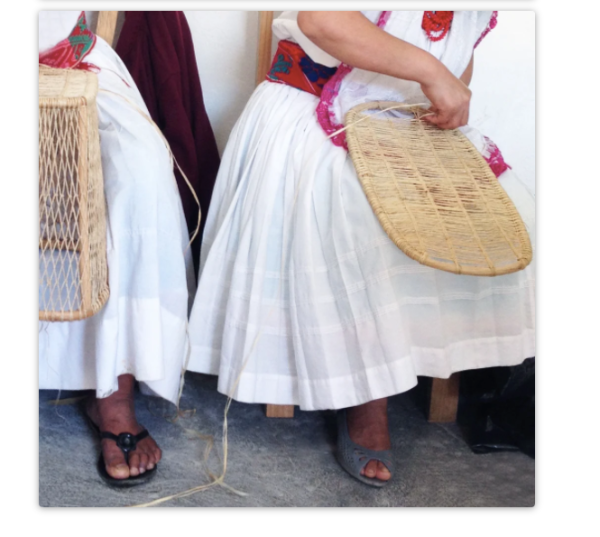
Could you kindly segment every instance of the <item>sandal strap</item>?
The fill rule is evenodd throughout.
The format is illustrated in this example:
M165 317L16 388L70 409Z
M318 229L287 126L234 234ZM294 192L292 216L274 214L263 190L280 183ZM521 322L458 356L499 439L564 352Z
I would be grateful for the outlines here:
M372 450L359 445L351 441L353 445L353 457L357 466L362 470L371 460L376 460L382 463L387 468L390 473L393 473L393 463L390 450Z
M122 451L128 461L128 453L135 450L139 441L149 436L149 432L144 428L141 432L136 435L128 432L121 433L117 435L107 431L100 432L100 439L106 439L113 440Z

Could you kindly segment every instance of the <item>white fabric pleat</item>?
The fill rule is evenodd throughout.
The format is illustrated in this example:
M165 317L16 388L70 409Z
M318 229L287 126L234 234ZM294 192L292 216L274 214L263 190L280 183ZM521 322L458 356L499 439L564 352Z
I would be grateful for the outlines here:
M304 410L348 407L408 390L417 383L417 374L445 378L457 370L516 364L535 354L535 265L514 274L492 278L460 276L425 267L407 257L388 238L371 210L347 153L327 140L315 117L317 98L293 88L266 82L257 88L233 131L224 154L207 219L202 250L201 277L190 321L191 356L189 370L219 375L219 390L245 402L299 405ZM534 200L513 171L507 171L499 179L521 213L534 243ZM233 391L236 378L240 377L239 387Z

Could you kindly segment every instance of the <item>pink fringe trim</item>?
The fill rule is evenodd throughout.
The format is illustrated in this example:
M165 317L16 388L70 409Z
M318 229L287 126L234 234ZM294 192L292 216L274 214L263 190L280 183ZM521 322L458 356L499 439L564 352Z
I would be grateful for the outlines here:
M488 25L481 35L477 41L474 46L474 49L479 45L484 38L486 36L487 36L490 31L496 27L497 23L497 21L498 11L493 11L492 15L488 24Z
M483 156L494 174L497 178L508 169L513 169L505 161L500 150L494 142L486 136L483 137L486 143Z

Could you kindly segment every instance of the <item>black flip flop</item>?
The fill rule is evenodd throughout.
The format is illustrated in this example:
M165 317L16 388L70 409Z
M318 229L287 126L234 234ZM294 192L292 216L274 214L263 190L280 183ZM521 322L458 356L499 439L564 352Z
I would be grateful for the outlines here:
M111 486L120 488L136 486L143 484L151 480L156 474L157 464L151 470L147 470L143 473L124 479L119 479L111 477L107 471L103 455L101 452L97 465L97 469L100 476L104 482ZM136 435L126 432L115 435L109 432L99 432L100 439L107 439L114 440L124 454L126 464L129 460L129 453L136 450L137 442L149 436L149 432L145 429Z
M95 424L83 408L86 419L91 428L98 434L100 439L108 439L114 441L124 454L125 462L128 463L129 459L129 453L135 450L139 441L149 436L149 432L145 429L136 435L128 432L123 432L118 435L105 431L100 431L99 427ZM155 477L157 469L157 464L151 470L147 470L143 473L123 479L118 479L113 477L108 474L102 452L101 451L97 464L97 469L98 473L104 482L109 485L116 488L124 488L136 486L146 483Z

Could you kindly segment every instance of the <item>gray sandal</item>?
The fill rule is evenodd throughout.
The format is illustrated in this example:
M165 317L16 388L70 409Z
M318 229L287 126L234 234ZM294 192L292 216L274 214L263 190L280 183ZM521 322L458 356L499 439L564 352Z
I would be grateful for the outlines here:
M337 444L337 459L340 464L351 476L368 485L376 487L384 487L389 481L384 481L374 478L370 478L360 474L362 470L371 460L375 460L379 461L385 465L391 474L393 474L393 464L390 450L371 450L357 444L352 441L349 435L347 424L346 409L337 410L338 431Z

